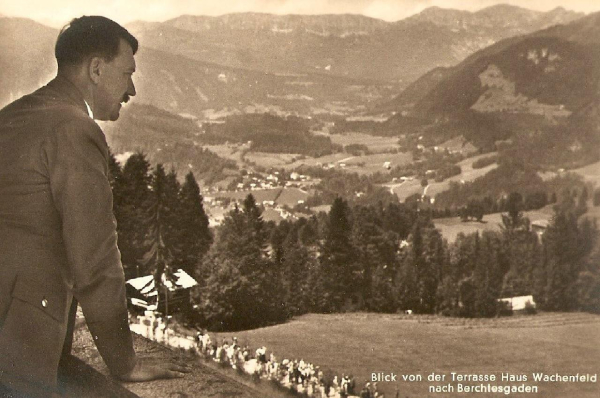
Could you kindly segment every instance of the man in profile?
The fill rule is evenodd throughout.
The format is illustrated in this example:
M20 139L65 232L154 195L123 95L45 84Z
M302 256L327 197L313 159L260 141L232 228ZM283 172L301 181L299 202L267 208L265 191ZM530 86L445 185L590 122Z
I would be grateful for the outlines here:
M43 88L12 103L0 111L0 397L46 397L57 393L57 372L61 357L70 351L75 303L79 302L96 345L112 375L124 381L143 381L161 378L181 377L186 369L175 365L147 363L137 359L133 347L126 306L124 275L117 243L116 225L112 210L112 195L108 180L108 147L103 132L93 119L117 121L122 104L136 94L132 78L136 67L134 56L138 47L138 41L122 26L104 17L86 16L74 20L59 33L55 49L58 66L58 76Z

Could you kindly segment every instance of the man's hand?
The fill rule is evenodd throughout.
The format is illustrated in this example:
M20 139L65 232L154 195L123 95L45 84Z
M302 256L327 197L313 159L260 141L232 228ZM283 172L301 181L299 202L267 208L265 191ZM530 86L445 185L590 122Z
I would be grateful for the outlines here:
M190 372L189 367L176 364L169 361L148 358L142 359L138 357L136 364L132 371L124 375L118 376L119 379L123 381L134 382L141 382L159 379L165 379L182 378L185 374Z

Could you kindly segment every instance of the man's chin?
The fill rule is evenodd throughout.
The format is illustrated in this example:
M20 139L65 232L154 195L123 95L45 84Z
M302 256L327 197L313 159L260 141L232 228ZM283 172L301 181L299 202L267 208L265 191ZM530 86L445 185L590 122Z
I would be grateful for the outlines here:
M111 113L108 119L106 120L111 121L115 121L119 118L120 114L121 105L119 103L119 105L118 109Z

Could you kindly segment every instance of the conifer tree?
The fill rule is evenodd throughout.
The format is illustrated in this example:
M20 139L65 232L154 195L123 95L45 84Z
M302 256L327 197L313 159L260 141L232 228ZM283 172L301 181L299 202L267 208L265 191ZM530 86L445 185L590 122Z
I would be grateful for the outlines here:
M523 218L524 216L522 212L523 206L523 199L521 195L516 192L512 192L508 197L506 205L507 214L502 214L502 219L503 227L505 231L510 232L514 231L518 229L522 226L524 221Z
M501 230L503 238L504 248L508 263L508 269L506 274L504 275L501 296L505 297L509 297L532 294L534 287L534 273L541 256L541 249L537 234L530 227L530 222L528 218L524 216L521 210L521 201L518 194L511 194L508 203L508 214L502 214L502 221Z
M147 232L145 222L145 204L149 197L151 178L149 171L150 165L144 154L139 152L129 157L122 169L120 182L115 178L114 195L114 211L117 222L118 242L126 277L130 278L140 276L144 274L138 263L144 254L144 240Z
M417 221L413 227L412 231L408 238L409 246L401 255L400 265L396 279L396 295L399 309L405 310L420 311L421 300L419 286L419 273L423 263L423 242L421 222Z
M499 238L495 232L486 231L482 234L480 255L478 259L476 267L473 274L473 282L475 286L475 315L483 317L491 317L498 314L499 306L497 301L500 295L500 286L503 275L503 260L501 250L501 244Z
M349 209L346 201L338 197L333 202L328 219L328 226L320 260L320 282L322 289L318 305L319 310L325 312L336 312L341 310L347 298L355 297L357 291L356 282L356 254L350 238L351 229Z
M177 245L179 252L176 264L192 276L197 265L208 250L213 239L209 228L209 221L204 208L202 195L200 193L200 189L192 172L190 172L185 176L185 181L181 188L179 195L180 206L178 210L178 220L177 224L178 236L178 240Z
M113 153L109 151L109 181L111 188L113 192L113 207L117 201L116 198L120 193L119 190L120 186L120 182L122 178L122 169L120 165L116 159Z
M240 210L237 206L225 218L217 233L216 238L197 273L198 279L202 281L202 287L193 295L193 300L199 307L204 323L211 328L229 330L251 328L284 318L285 314L282 310L282 298L279 293L279 283L278 276L267 254L266 235L260 211L252 195L248 195Z
M576 279L580 270L579 263L583 254L579 249L577 218L575 214L563 206L555 207L555 213L551 222L543 237L544 253L544 260L537 274L537 290L535 299L542 309L558 311L574 309L577 301L571 286Z
M310 300L310 291L309 278L310 272L315 264L315 259L306 248L300 242L298 235L298 226L296 225L289 229L282 247L282 284L285 294L285 302L288 314L288 317L306 313L309 309L311 305Z
M421 255L422 259L420 268L418 271L418 291L420 303L419 307L419 311L423 313L434 313L437 305L437 295L438 285L441 281L443 277L444 266L446 263L446 249L445 244L439 231L431 226L423 229L423 247Z
M476 311L476 286L473 275L478 264L481 250L481 241L479 231L467 236L460 236L455 245L459 247L455 252L457 256L454 260L455 268L457 268L456 275L456 281L458 292L458 299L459 307L457 311L460 316L467 317L473 317L477 316Z
M272 250L272 254L273 260L278 265L282 264L285 249L284 248L284 244L288 236L292 231L293 227L290 222L286 220L282 220L279 224L272 229L270 235L269 239Z
M145 224L147 233L144 245L146 250L141 262L145 269L146 273L153 275L157 287L161 285L164 273L167 279L172 279L174 260L178 254L176 248L178 226L177 210L179 206L178 200L179 186L174 171L166 175L162 164L158 164L152 174L151 192L146 203L145 210L146 215Z
M352 242L356 249L357 263L357 271L361 273L357 283L368 310L392 312L395 307L395 300L393 296L393 282L397 269L397 262L398 236L393 232L383 230L382 212L373 207L356 206L353 210Z
M409 209L406 205L391 203L383 210L382 219L382 226L384 230L395 232L402 241L407 238L416 219L416 212Z

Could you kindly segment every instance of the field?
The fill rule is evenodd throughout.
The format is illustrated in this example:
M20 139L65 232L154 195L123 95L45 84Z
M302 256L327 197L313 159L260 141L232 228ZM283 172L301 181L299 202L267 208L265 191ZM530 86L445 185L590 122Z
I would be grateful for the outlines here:
M441 232L442 236L450 242L454 242L459 233L469 234L477 231L482 232L486 230L499 231L502 223L501 213L496 213L492 214L488 214L483 217L483 222L472 221L462 222L459 217L443 218L433 220L435 227ZM554 213L553 206L549 205L541 209L524 212L524 215L533 223L537 221L551 221ZM583 217L589 218L596 221L600 226L600 207L593 207L591 200L588 203L588 207L587 211Z
M333 143L345 146L355 144L366 145L371 153L386 152L392 149L399 148L398 141L398 137L379 137L361 133L351 132L353 133L334 134L328 135L331 139Z
M433 198L439 193L449 189L450 182L470 182L486 174L493 169L497 167L497 164L492 164L483 168L473 170L472 163L482 157L487 157L493 154L486 154L465 159L458 163L461 168L461 174L449 178L441 182L436 182L430 179L426 194ZM416 193L423 194L423 188L420 179L416 179L399 184L392 185L386 184L398 197L400 201L404 201L408 197Z
M494 213L485 215L482 222L472 221L464 222L458 217L435 219L433 221L436 228L440 230L442 236L450 242L454 242L460 232L466 235L477 231L482 232L488 230L495 231L499 231L502 223L501 213ZM547 206L539 210L529 211L523 213L532 222L543 220L544 221L550 221L553 214L552 206Z
M574 173L579 175L583 177L585 181L593 183L596 187L600 186L600 162L596 162L580 168L565 171L569 173ZM559 174L556 172L549 171L547 172L540 173L540 175L544 180L548 180L554 178Z
M596 186L600 186L600 161L578 169L570 170L582 176L587 181L593 182Z
M303 359L321 367L328 374L350 374L355 376L359 390L374 372L396 373L398 381L378 383L379 389L387 397L394 397L398 388L400 397L457 397L470 395L465 393L429 393L428 385L458 384L449 380L452 372L467 374L494 375L498 378L494 385L519 385L523 382L504 382L500 380L502 373L528 376L525 385L537 385L539 389L535 396L547 398L580 398L600 396L600 383L546 382L534 382L532 372L545 372L552 375L596 374L600 369L600 316L578 313L546 313L530 316L516 315L512 317L489 319L462 319L433 316L372 314L357 313L328 315L312 314L299 317L285 324L235 333L241 343L255 348L263 345L279 359ZM433 372L446 375L444 383L428 382L426 377ZM423 381L405 382L401 375L418 375L422 375ZM499 396L498 393L477 393L477 397ZM232 337L232 333L221 333L218 338ZM480 385L474 382L464 382L463 385Z
M294 187L289 188L264 189L252 190L247 190L232 192L221 192L215 196L222 198L230 198L239 201L243 201L249 194L253 195L257 203L262 204L263 201L274 201L276 205L286 205L292 207L298 204L298 201L307 199L312 192L302 190Z
M268 169L271 168L282 168L289 164L293 162L298 158L303 156L299 154L274 153L256 152L249 152L245 154L244 159L257 165Z
M360 174L372 174L376 172L380 172L384 173L388 171L383 167L385 162L390 162L390 166L393 167L409 163L412 161L412 154L408 153L396 153L392 154L386 153L375 153L367 155L355 156L345 153L338 153L317 158L312 158L308 157L283 166L288 170L293 170L303 165L314 166L324 166L331 165L337 169Z
M251 193L255 199L257 203L262 204L263 201L273 201L280 195L282 188L278 188L276 189L268 189L250 190L226 192L220 192L215 196L219 198L229 198L233 200L242 201Z

